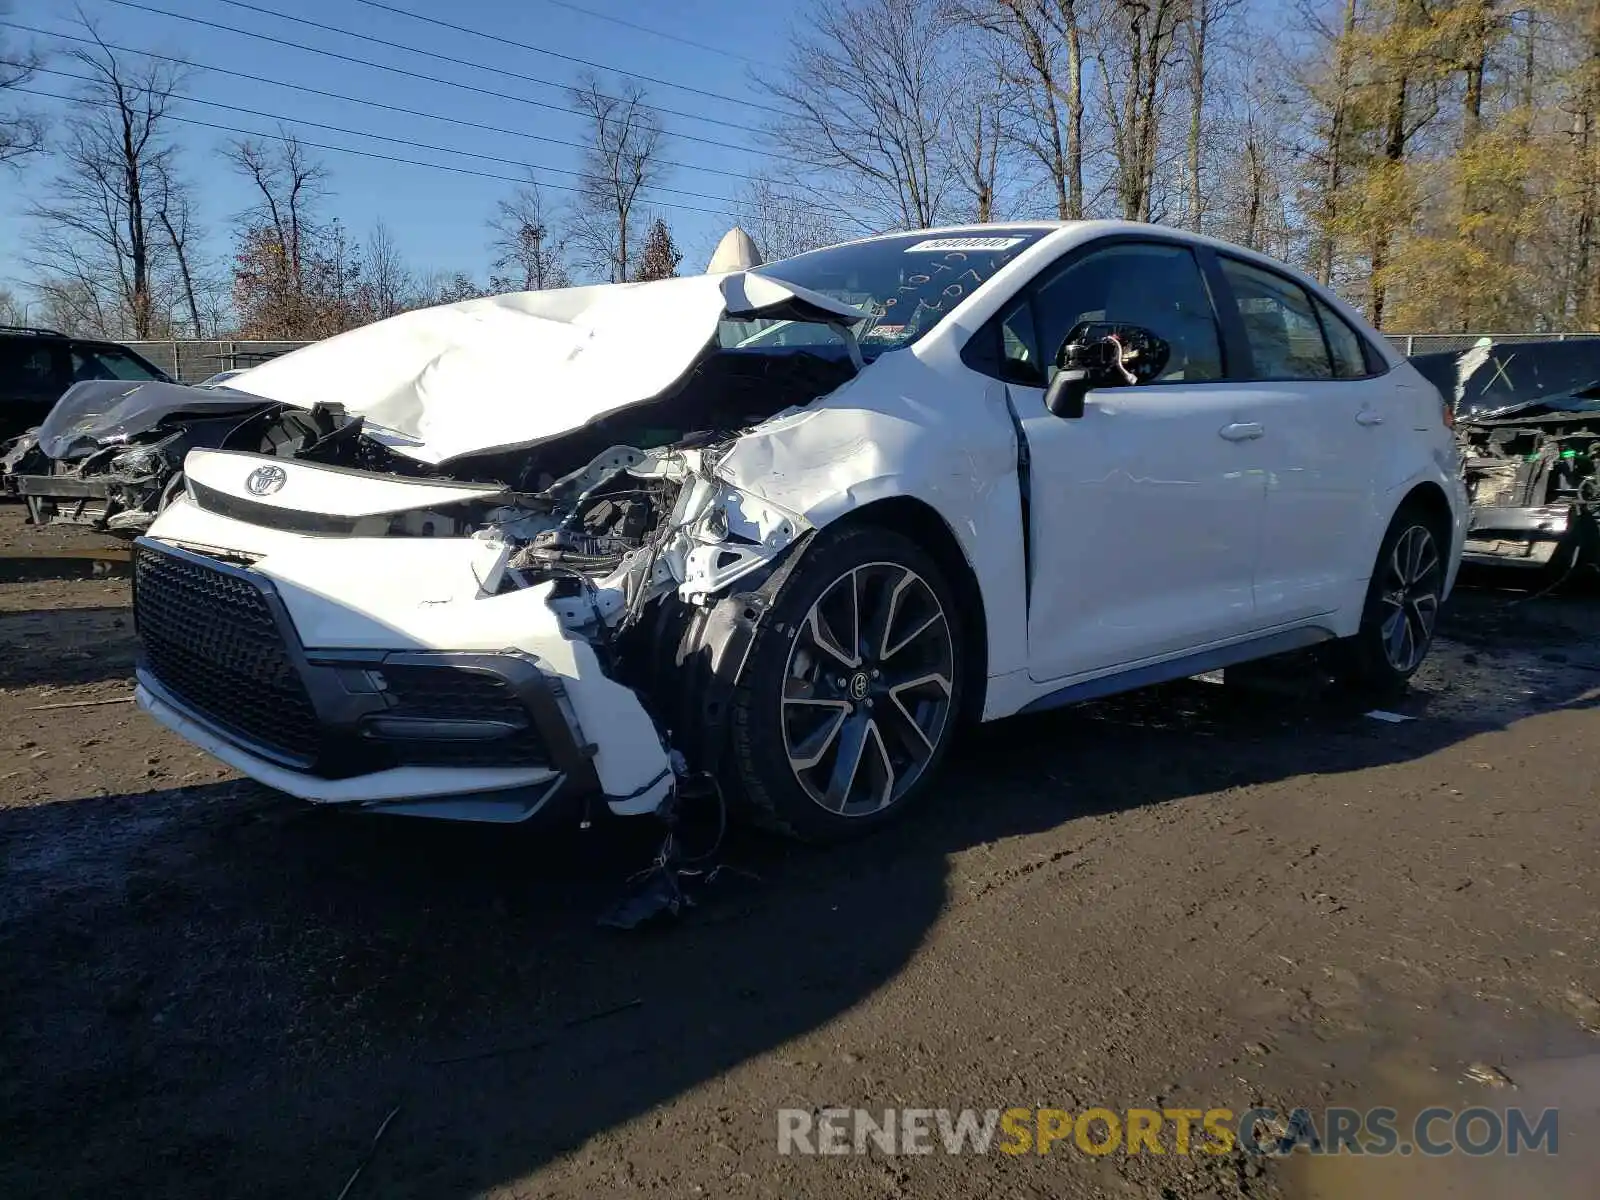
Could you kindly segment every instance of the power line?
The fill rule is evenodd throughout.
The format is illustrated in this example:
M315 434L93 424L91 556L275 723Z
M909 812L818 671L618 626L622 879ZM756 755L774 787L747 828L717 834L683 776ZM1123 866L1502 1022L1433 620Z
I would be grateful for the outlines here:
M440 85L494 99L525 105L570 116L580 115L568 107L380 63L282 38L238 29L184 14L165 13L175 19L249 37L254 39L418 81ZM753 147L731 146L724 140L677 132L670 136L685 141L760 154L766 153ZM110 3L128 5L130 0L106 0Z
M369 151L293 138L283 133L268 133L166 113L164 119L219 131L285 143L293 141L304 147L365 158L517 184L527 183L527 179L446 164L427 162ZM13 87L7 90L15 93L66 102L108 108L117 107L111 102L96 101L23 87ZM666 201L650 201L650 207L704 214L734 220L738 219L737 214L715 209ZM577 193L582 189L568 185L549 183L541 185L553 190Z
M339 35L467 68L475 72L485 71L568 92L569 85L471 61L286 14L263 9L234 0L219 0L224 3ZM381 65L291 42L182 13L176 13L132 0L103 0L113 5L285 45L289 45L368 66ZM674 109L651 105L660 113L745 132L762 133L759 128ZM540 105L574 113L570 106Z
M617 25L711 53L742 61L753 66L774 67L778 65L768 60L758 59L742 53L711 45L662 30L636 23L607 13L599 12L565 0L544 0L545 3Z
M457 24L376 0L354 0L359 4L436 26L560 60L708 98L781 115L783 110L746 99L680 84L558 52L496 34ZM285 15L237 0L221 0L231 6L281 16Z
M360 138L372 139L444 154L452 154L525 169L530 172L539 171L584 178L584 172L444 146L334 125L305 118L284 118L280 115L221 102L177 95L179 101L271 120L287 120L291 123ZM738 202L729 198L653 184L641 184L638 189L659 192L732 205ZM94 78L40 66L38 72L86 83L97 83Z
M507 128L456 117L414 109L258 75L179 56L170 55L0 19L0 27L88 45L97 45L109 50L132 54L226 76L413 117L444 122L495 134L532 140L579 150L589 149L585 144L518 129ZM663 158L658 160L664 165L751 182L762 181L760 176Z
M0 19L0 27L135 55L258 83L407 116L433 120L505 136L526 139L579 150L589 149L585 144L518 129L513 129L446 115L424 111L267 77L181 57ZM662 158L663 165L750 182L767 182L762 176ZM836 205L814 203L796 196L776 192L773 198L815 211L824 211L858 225L859 221ZM51 69L50 73L76 79L82 78ZM195 103L217 104L196 99Z

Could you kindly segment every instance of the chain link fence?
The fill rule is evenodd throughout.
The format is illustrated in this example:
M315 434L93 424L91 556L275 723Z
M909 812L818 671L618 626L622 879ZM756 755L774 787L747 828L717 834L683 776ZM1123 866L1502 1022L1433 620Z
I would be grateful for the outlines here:
M1427 353L1450 352L1469 349L1485 337L1499 343L1543 343L1600 337L1600 333L1475 333L1453 334L1429 333L1384 335L1390 344L1407 356Z
M187 384L197 383L221 371L245 369L311 343L307 341L207 340L179 339L175 340L138 340L122 342L178 381Z

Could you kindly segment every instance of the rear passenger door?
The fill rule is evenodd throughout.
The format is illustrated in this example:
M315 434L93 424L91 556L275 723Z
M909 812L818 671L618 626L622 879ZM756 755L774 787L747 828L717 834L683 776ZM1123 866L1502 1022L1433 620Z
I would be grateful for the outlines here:
M1384 428L1392 425L1395 413L1384 411L1388 390L1369 383L1383 362L1354 329L1307 287L1268 267L1219 253L1221 303L1235 343L1241 343L1239 389L1259 415L1265 429L1261 444L1266 455L1267 491L1261 546L1254 575L1257 616L1266 627L1293 623L1335 610L1348 594L1358 559L1366 554L1364 539L1375 499Z
M65 343L28 334L0 337L0 441L40 424L68 385L68 376Z

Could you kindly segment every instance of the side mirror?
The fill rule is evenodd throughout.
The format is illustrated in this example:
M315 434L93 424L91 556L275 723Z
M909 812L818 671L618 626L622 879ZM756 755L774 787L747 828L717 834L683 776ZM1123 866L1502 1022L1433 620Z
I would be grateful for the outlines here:
M1146 328L1101 322L1084 322L1072 328L1056 355L1056 373L1046 392L1045 405L1054 415L1067 419L1081 418L1084 412L1087 394L1095 389L1148 383L1159 377L1170 359L1170 345Z

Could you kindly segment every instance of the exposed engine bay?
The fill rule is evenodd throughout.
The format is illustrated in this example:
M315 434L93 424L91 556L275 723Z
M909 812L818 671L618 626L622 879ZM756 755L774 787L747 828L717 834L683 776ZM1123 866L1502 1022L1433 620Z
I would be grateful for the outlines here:
M719 349L707 355L670 392L527 450L460 457L434 467L394 451L383 434L336 406L318 405L308 410L275 406L238 423L220 448L465 489L463 501L390 512L340 515L253 503L207 484L207 456L192 460L187 494L199 507L268 528L335 536L470 537L505 550L479 584L488 595L552 583L552 604L569 627L604 637L617 637L637 622L651 599L676 588L690 601L721 589L793 539L801 529L797 518L720 483L713 472L722 447L742 432L780 413L811 403L853 377L857 369L842 347L801 349Z
M1468 551L1539 563L1550 563L1559 546L1547 536L1560 531L1576 544L1600 516L1600 474L1596 474L1600 452L1600 412L1585 420L1564 414L1462 422L1459 426L1467 487L1474 508L1486 511L1476 520ZM1528 528L1519 528L1503 510L1536 510L1525 518Z
M1464 478L1473 509L1463 557L1486 564L1571 569L1600 562L1600 338L1527 344L1499 343L1486 338L1463 352L1414 356L1411 360L1453 403Z

